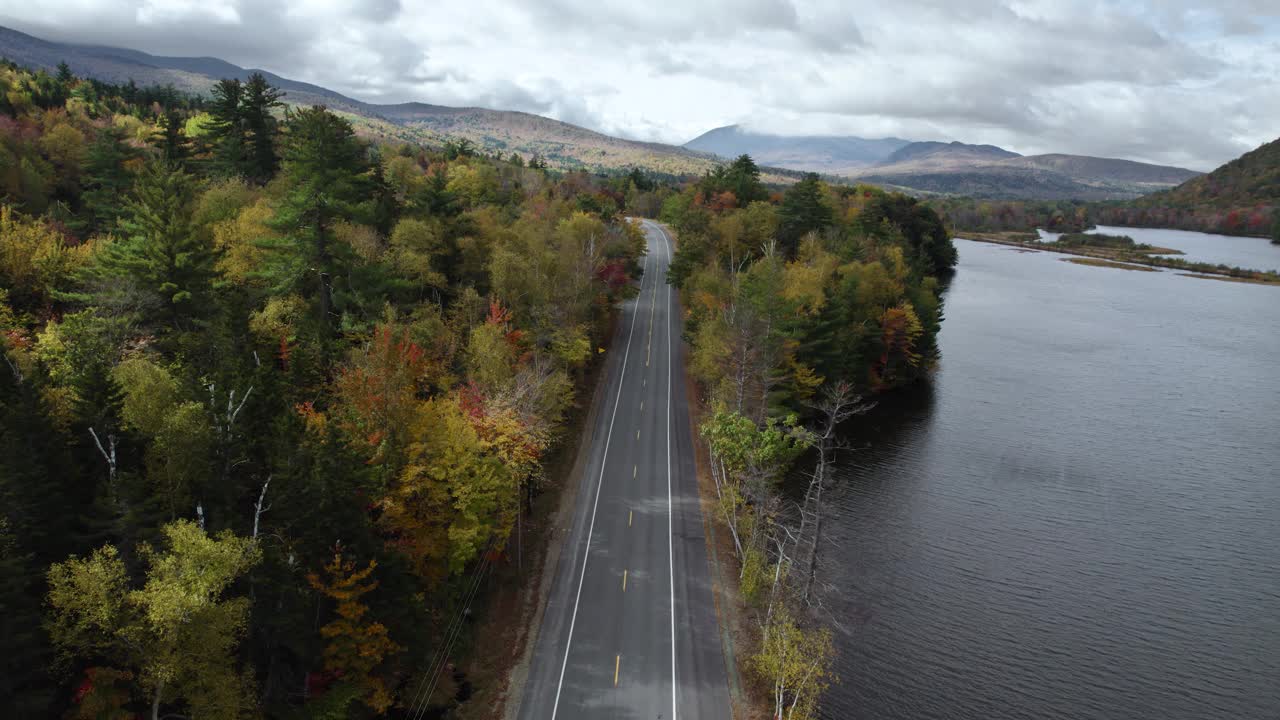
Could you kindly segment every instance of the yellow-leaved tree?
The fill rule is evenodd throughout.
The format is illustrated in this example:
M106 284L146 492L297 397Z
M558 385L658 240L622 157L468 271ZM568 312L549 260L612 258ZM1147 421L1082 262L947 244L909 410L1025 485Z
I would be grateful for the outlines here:
M132 587L122 559L115 546L106 545L84 558L72 557L49 568L48 633L67 661L105 657L115 669L132 675L116 674L118 680L129 679L138 691L149 699L151 720L159 720L163 708L175 708L194 720L250 717L255 709L250 676L240 671L235 650L247 626L250 602L247 597L226 595L233 583L260 560L257 543L226 531L211 537L193 522L182 520L162 526L163 548L141 545L139 552L147 567L142 587Z

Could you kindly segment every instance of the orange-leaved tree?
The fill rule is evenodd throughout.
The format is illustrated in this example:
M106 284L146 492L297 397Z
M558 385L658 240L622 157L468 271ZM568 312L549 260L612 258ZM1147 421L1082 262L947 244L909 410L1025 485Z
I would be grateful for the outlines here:
M336 617L319 630L328 643L323 652L325 670L339 682L356 687L357 697L376 713L381 714L391 706L393 698L385 679L377 673L385 659L400 652L403 648L391 640L384 624L366 618L369 608L360 598L377 588L378 580L368 580L378 565L373 559L361 570L355 561L344 557L339 546L332 559L324 568L325 578L316 573L308 573L308 581L315 590L336 601Z

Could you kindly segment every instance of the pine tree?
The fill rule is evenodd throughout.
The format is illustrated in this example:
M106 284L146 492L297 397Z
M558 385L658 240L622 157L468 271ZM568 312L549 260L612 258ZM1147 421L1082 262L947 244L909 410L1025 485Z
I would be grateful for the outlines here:
M373 197L373 205L372 218L374 226L383 237L389 237L395 225L400 209L396 196L395 190L387 180L383 162L380 153L375 151L370 158L371 175L370 180Z
M80 218L74 223L74 227L84 235L113 232L123 211L123 200L127 196L133 181L133 177L126 165L139 154L125 143L123 132L117 128L110 126L100 130L88 152L85 164L85 177Z
M74 76L68 64L63 59L57 66L56 80L64 86L69 86L74 80Z
M738 201L739 206L744 207L751 202L764 200L768 198L768 193L760 180L760 170L752 158L746 154L738 156L723 172L723 181L726 188L733 192Z
M257 182L264 183L273 177L278 169L279 161L276 150L277 122L271 110L284 104L278 100L284 94L270 85L261 73L253 73L242 88L240 112L244 128L248 136L248 143L244 175Z
M208 110L210 116L209 133L213 147L213 168L216 173L225 176L243 176L248 173L245 122L242 103L244 89L239 79L222 79L212 89L213 98Z
M5 366L0 366L0 410L0 522L6 522L20 551L33 553L36 561L44 564L61 557L73 549L69 542L76 507L89 498L77 498L74 491L79 477L65 445L65 436L53 427L38 385L30 378L22 378Z
M798 248L800 239L809 232L818 232L829 226L833 220L832 210L826 203L821 182L817 173L806 173L803 178L785 192L779 214L780 218L778 237L780 247L787 258L793 258Z
M0 657L0 697L6 698L8 718L52 717L57 715L50 706L52 698L51 687L44 671L51 658L51 646L42 628L39 595L42 577L32 554L23 552L6 518L0 514L0 636L4 644L4 652Z
M111 245L99 262L99 273L109 276L124 276L159 299L159 317L155 318L171 332L191 331L198 326L208 307L207 301L214 272L215 252L206 233L196 233L192 220L195 186L190 175L163 162L152 162L141 174L120 223L125 239Z
M178 164L185 160L190 151L189 144L185 133L184 120L180 112L175 108L169 108L161 116L159 120L159 130L151 137L151 144L159 149L162 158L170 163Z
M360 205L367 196L366 162L364 149L356 139L351 124L320 105L294 113L287 122L284 154L288 191L279 204L272 226L285 236L283 240L262 244L269 256L268 268L263 269L275 292L281 294L297 293L314 303L319 327L324 338L331 335L339 308L335 308L335 285L348 276L345 271L355 260L350 245L334 242L334 225L340 221L353 219L362 213Z

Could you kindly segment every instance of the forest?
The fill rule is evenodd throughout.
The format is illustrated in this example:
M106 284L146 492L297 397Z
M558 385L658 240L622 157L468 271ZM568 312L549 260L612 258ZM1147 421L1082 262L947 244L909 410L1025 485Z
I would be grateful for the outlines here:
M686 313L685 334L690 344L689 371L702 392L700 434L706 442L720 519L730 536L739 579L737 593L752 631L739 653L746 655L757 704L775 717L813 718L824 689L833 681L831 623L822 611L820 558L831 541L823 539L824 493L833 481L830 470L841 445L840 425L897 389L926 379L940 357L936 337L942 321L941 287L957 262L956 250L938 213L912 198L869 186L833 187L811 173L779 193L762 186L755 163L745 155L664 200L661 215L680 239L668 278L680 291ZM779 485L796 462L809 479L801 501L787 502Z
M645 240L626 216L661 216L675 231L678 249L667 280L683 292L691 374L704 393L701 434L711 447L722 512L741 554L744 596L763 620L748 666L773 700L811 714L828 676L832 645L810 608L821 530L821 495L839 424L875 397L926 378L937 361L941 285L957 258L940 215L912 198L866 186L834 187L809 174L787 187L767 187L746 155L699 178L659 179L638 170L608 176L550 171L539 157L485 156L465 139L428 147L361 135L348 118L322 107L294 107L260 75L220 82L209 97L97 81L0 65L0 608L0 695L15 717L124 718L306 718L417 717L455 704L443 674L486 567L506 562L518 521L551 485L547 459L566 444L608 342L618 303L634 292ZM790 546L776 482L803 452L822 458Z
M348 120L321 107L288 107L262 76L220 82L210 98L98 81L0 66L0 440L0 702L12 718L352 718L423 714L481 567L501 560L518 516L546 482L543 459L563 441L570 413L606 338L616 303L632 291L644 238L620 213L656 206L648 178L550 174L536 159L479 157L466 142L438 148L370 144L355 134Z

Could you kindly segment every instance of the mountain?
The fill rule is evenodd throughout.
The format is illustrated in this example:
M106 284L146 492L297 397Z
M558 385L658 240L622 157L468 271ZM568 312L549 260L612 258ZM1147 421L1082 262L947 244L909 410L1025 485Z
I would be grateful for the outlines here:
M243 68L216 58L156 56L130 49L51 42L0 26L0 55L24 67L51 70L64 60L75 74L117 84L132 80L140 85L170 85L182 91L204 94L221 78L246 79L252 72L261 72L268 81L285 92L284 101L292 105L326 104L330 109L347 114L361 134L382 139L438 144L449 138L466 138L486 151L543 156L551 166L563 169L609 170L633 167L674 175L703 173L718 164L714 156L681 147L616 138L570 124L522 112L472 108L460 108L414 103L383 105L362 102L323 87L282 77L266 71ZM766 179L776 182L787 181L782 175L765 171Z
M1137 204L1152 206L1178 206L1225 209L1248 207L1258 205L1280 205L1280 137L1255 149L1223 165L1209 173L1192 179L1170 190L1152 195Z
M724 159L748 153L764 168L765 181L789 182L797 170L872 182L922 194L966 194L985 198L1088 199L1128 199L1175 185L1197 175L1191 171L1119 160L1066 155L1023 156L994 146L912 141L896 138L869 139L851 136L783 136L752 132L735 125L711 130L682 147L621 139L570 124L522 112L413 103L386 105L366 103L320 86L238 66L216 58L156 56L130 49L51 42L0 26L0 55L24 66L51 70L64 60L75 74L115 83L132 80L140 85L168 85L192 93L207 93L220 78L245 78L257 71L286 93L284 100L293 105L323 104L348 116L361 134L374 138L414 143L439 144L450 138L466 138L485 151L543 156L551 166L563 169L611 170L634 167L671 175L703 174Z
M1280 137L1243 155L1206 174L1197 176L1173 188L1154 193L1127 203L1106 205L1095 208L1092 214L1100 224L1164 227L1234 235L1280 236Z
M897 138L869 139L851 136L801 136L793 137L752 132L736 124L710 130L685 144L685 148L716 155L725 158L733 158L745 153L763 165L838 175L883 161L898 149L908 145L910 141Z
M910 162L915 163L927 163L946 166L955 165L966 165L978 162L1016 157L1020 157L1019 154L991 145L974 145L957 142L946 143L940 142L911 142L895 151L877 165L882 167L898 165Z
M870 140L853 136L780 136L750 132L734 125L709 131L684 146L728 158L747 152L764 164L790 169L814 171L903 189L918 194L959 195L1004 199L1073 199L1090 200L1131 199L1158 190L1170 188L1200 174L1189 170L1116 159L1058 154L1026 156L998 147L957 142L916 142L893 138Z
M1024 156L995 146L954 143L920 142L905 146L877 165L850 173L863 181L908 187L925 193L1008 199L1071 199L1092 200L1129 199L1173 186L1199 175L1195 171L1123 160L1059 154Z

